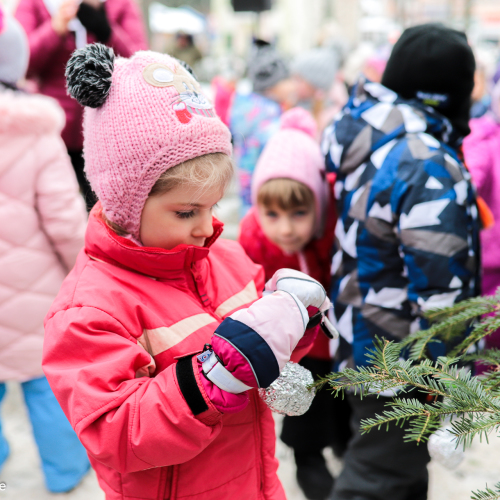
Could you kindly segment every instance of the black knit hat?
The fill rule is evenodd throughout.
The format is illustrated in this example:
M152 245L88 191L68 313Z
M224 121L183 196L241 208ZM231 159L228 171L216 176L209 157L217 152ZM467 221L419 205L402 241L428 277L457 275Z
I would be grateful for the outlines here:
M252 55L248 64L248 75L253 85L254 92L263 92L289 76L288 68L284 60L271 44L265 41L257 39L253 41Z
M468 126L471 102L471 94L474 84L475 60L472 50L468 44L465 33L437 24L423 24L405 30L394 47L382 78L382 84L407 99L416 98L433 107L450 120L456 132L463 137L471 132Z

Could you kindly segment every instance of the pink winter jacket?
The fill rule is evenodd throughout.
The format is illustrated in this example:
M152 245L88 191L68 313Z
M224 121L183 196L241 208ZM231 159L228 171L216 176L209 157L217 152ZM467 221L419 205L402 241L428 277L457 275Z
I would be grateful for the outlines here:
M285 500L285 495L276 473L274 422L271 413L255 389L248 391L250 402L242 412L222 415L212 404L203 388L193 354L200 352L224 318L242 307L247 307L259 297L264 284L262 267L252 263L237 242L218 239L223 225L214 219L214 234L203 247L181 245L172 250L140 247L111 231L101 218L102 209L99 202L91 212L84 250L79 256L75 267L66 280L46 319L46 339L44 349L44 371L57 398L87 451L107 500L237 500ZM201 411L193 411L193 401L205 408Z
M471 174L479 194L486 202L493 214L496 223L491 228L481 231L481 241L482 251L481 258L484 271L483 282L483 293L491 294L495 292L496 287L500 285L500 261L498 251L498 244L500 238L500 126L488 113L481 118L470 120L471 134L464 139L463 148L465 162Z
M66 113L66 125L62 133L63 140L69 150L81 150L83 146L82 124L83 116L83 108L66 93L66 83L64 74L67 61L76 47L74 32L61 37L52 29L51 18L43 0L20 0L16 10L15 16L28 34L30 50L30 59L28 76L35 79L38 83L40 93L56 98ZM147 44L141 15L135 0L107 0L104 4L111 29L111 37L107 44L112 47L119 56L128 57L137 51L147 49ZM87 33L88 43L94 43L96 39L93 34Z
M8 90L0 90L0 323L0 381L11 380L23 381L42 376L43 320L67 273L71 269L82 246L87 218L83 200L79 193L75 176L60 135L65 115L55 102L43 96L34 96Z

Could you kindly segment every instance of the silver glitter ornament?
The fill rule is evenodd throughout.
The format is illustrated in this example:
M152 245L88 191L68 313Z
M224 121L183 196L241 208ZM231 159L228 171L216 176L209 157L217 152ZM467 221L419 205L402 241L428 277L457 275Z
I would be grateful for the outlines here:
M428 450L432 459L449 469L453 469L457 467L464 458L464 453L462 448L456 448L456 438L450 431L450 426L446 426L439 429L433 434L430 437L428 443Z
M314 382L313 377L310 371L298 364L292 362L288 362L283 369L279 377L266 389L259 389L259 395L272 411L283 415L294 416L298 416L304 414L309 408L316 393L315 389L309 390L306 388Z

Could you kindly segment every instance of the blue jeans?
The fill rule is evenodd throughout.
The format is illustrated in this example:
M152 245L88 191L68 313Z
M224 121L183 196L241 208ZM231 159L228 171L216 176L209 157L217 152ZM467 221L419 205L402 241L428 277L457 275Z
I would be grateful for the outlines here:
M46 378L42 377L22 383L21 385L32 426L34 437L38 448L47 487L50 491L55 493L68 491L75 487L90 468L90 464L85 450L69 423L54 395ZM9 454L9 445L3 434L0 420L0 469ZM5 383L0 383L0 404L6 394L6 387Z

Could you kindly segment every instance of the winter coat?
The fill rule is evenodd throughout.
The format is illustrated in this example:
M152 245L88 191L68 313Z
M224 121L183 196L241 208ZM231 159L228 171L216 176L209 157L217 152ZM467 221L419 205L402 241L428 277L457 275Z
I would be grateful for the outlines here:
M61 134L68 150L80 151L83 146L82 124L83 118L83 108L66 93L66 81L64 75L66 64L76 47L75 36L73 32L61 37L52 29L51 16L43 0L20 0L16 10L15 16L28 34L30 53L30 61L28 71L28 77L36 79L40 93L53 97L59 102L66 114L66 125ZM142 20L137 3L133 0L107 0L103 3L111 29L111 36L107 44L112 47L118 56L129 57L138 50L147 49L147 44ZM87 32L87 43L92 43L98 41L92 33Z
M276 102L258 93L246 93L237 91L234 96L229 119L229 127L233 136L234 155L238 170L240 185L240 195L242 203L242 215L246 213L252 205L251 198L251 188L252 176L258 160L267 142L280 128L280 119L282 112L281 106Z
M330 286L330 273L331 251L333 241L336 218L334 215L328 219L326 228L322 238L314 239L300 252L292 254L286 254L276 245L268 239L262 230L258 217L257 211L254 206L242 220L240 226L240 232L238 240L252 261L263 266L266 281L270 279L276 271L282 268L288 268L302 271L320 282L328 290ZM320 359L330 359L328 338L320 332L316 339L312 348L306 355Z
M359 82L341 116L325 130L323 145L328 168L337 173L336 194L339 217L336 229L338 244L332 263L333 282L332 292L338 329L341 335L340 357L351 366L367 365L366 350L372 348L375 335L396 341L406 337L410 332L426 326L420 319L423 312L432 308L449 306L456 302L478 294L478 280L479 224L477 203L469 174L457 155L457 143L449 139L455 135L447 119L416 101L404 100L380 84ZM445 354L445 346L433 342L430 346L432 356Z
M463 150L466 164L471 174L479 194L485 201L492 212L496 222L492 227L481 232L481 262L484 270L482 291L486 294L493 294L500 285L500 261L498 257L498 242L500 238L500 200L498 196L500 192L500 125L489 115L470 121L471 134L464 139Z
M12 380L25 381L42 376L43 320L67 273L74 264L78 253L83 246L86 221L86 213L71 164L60 135L64 120L64 114L57 104L49 98L0 89L0 282L1 288L0 313L0 381Z
M255 390L249 390L250 404L240 413L223 415L213 406L203 389L196 369L192 377L180 376L180 367L197 361L192 355L201 351L223 319L239 308L246 307L259 297L264 285L262 267L253 264L236 241L218 240L223 225L214 220L214 234L203 247L181 245L172 250L140 247L111 231L101 218L101 207L99 202L90 214L85 246L46 319L46 338L44 350L44 371L57 398L87 451L107 500L158 500L187 498L194 500L232 500L238 498L253 500L283 500L285 496L276 474L274 421L270 412ZM191 408L194 400L206 409L195 416Z

